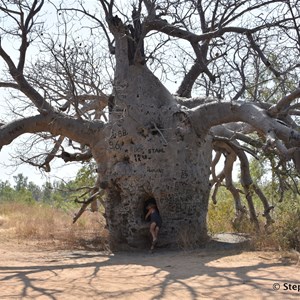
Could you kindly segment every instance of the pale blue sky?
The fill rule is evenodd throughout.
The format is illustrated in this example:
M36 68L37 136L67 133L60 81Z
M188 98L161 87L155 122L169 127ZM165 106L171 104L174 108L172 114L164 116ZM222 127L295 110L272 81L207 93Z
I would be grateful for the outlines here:
M1 168L0 177L0 181L4 181L8 180L13 186L14 182L13 177L20 173L27 177L28 177L28 181L31 181L38 185L41 185L47 181L61 180L62 179L68 181L75 178L77 172L82 165L78 163L72 163L64 164L58 160L52 167L51 173L41 172L38 168L25 164L16 167L14 166L6 166L15 164L10 155L13 151L13 145L9 145L3 147L0 153L0 170Z

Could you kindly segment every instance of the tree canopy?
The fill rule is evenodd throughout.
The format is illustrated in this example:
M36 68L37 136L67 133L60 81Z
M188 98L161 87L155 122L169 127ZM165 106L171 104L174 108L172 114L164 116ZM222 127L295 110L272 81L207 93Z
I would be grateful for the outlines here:
M110 112L132 115L135 122L151 124L139 129L139 134L147 136L149 130L167 141L158 121L159 117L154 121L146 114L133 114L140 109L140 99L147 96L159 112L167 116L167 106L178 118L178 135L185 135L191 127L199 138L210 137L215 154L211 167L212 176L211 184L216 190L224 182L234 197L237 211L244 213L240 198L241 191L235 187L232 178L233 163L237 158L240 162L241 182L248 202L251 219L257 219L251 197L255 192L264 204L264 211L267 221L271 221L269 213L272 208L259 188L252 180L249 165L249 155L257 159L262 156L270 160L280 182L280 189L297 188L300 166L299 100L300 36L300 6L297 0L274 0L270 1L254 0L206 0L170 1L138 0L129 2L109 0L60 2L39 0L25 1L20 0L8 1L1 0L0 5L0 56L2 60L0 86L10 92L8 104L13 114L0 125L0 147L7 145L25 133L33 134L25 145L29 150L22 153L21 161L50 172L52 159L62 159L66 162L96 160L98 177L95 184L96 189L106 187L103 175L107 173L107 151L121 149L124 144L112 143L112 136L122 139L126 134L125 130L112 130L115 119L110 117ZM218 175L215 171L216 164L223 155L225 159L224 168ZM137 81L137 71L149 87L146 91L137 87L143 84ZM129 159L125 154L122 159Z

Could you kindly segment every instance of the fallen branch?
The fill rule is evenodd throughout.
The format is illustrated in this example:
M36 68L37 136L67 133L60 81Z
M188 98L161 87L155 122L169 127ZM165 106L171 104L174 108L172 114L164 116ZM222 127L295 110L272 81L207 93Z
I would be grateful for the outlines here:
M73 225L76 222L86 209L88 205L92 203L95 199L95 197L100 196L98 195L102 196L104 194L104 190L99 190L99 191L93 194L86 200L84 202L80 209L77 213L73 218Z

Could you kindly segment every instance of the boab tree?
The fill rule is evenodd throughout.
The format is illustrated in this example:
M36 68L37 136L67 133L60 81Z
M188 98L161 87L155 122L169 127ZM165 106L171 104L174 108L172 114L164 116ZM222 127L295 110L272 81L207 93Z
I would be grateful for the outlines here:
M0 125L1 148L25 133L34 134L34 142L40 139L48 142L48 153L22 158L26 162L49 171L54 158L62 158L65 162L95 160L97 167L97 179L90 198L83 208L101 191L105 193L105 214L113 245L139 246L145 243L147 232L143 219L144 205L149 198L155 198L164 222L160 238L167 244L174 244L183 239L197 244L207 239L206 217L210 190L213 184L217 188L224 181L233 195L238 216L249 210L250 219L257 224L257 218L251 195L255 192L261 198L267 221L271 223L269 203L251 178L247 153L254 155L261 153L277 155L277 169L288 170L290 165L299 172L299 154L300 136L297 123L299 90L298 77L300 44L299 9L295 1L262 1L258 0L214 1L157 1L147 0L131 1L130 7L113 0L86 4L81 1L71 7L64 1L53 15L53 6L40 0L30 1L3 1L0 6L1 16L1 36L0 55L5 66L0 86L15 91L10 101L22 104L22 116ZM248 207L242 206L241 191L234 186L231 174L236 157L240 160L242 184ZM225 156L224 170L219 174L215 174L215 165L221 155ZM64 142L66 138L75 151L66 150ZM49 13L52 22L43 23ZM108 49L104 52L103 40ZM55 144L49 149L49 141ZM213 148L216 154L212 161ZM176 93L170 93L177 86Z

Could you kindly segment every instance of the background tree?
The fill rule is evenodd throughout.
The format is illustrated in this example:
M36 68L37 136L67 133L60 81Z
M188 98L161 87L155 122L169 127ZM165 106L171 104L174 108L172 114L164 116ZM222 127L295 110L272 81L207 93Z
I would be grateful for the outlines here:
M33 133L30 146L39 140L46 141L43 154L26 155L23 160L50 172L51 160L58 156L66 162L96 160L97 179L87 203L92 202L102 191L106 193L105 212L112 244L138 246L145 243L147 232L143 219L144 204L151 197L155 197L164 221L161 238L167 244L178 243L183 237L196 244L207 239L206 216L210 188L221 184L223 179L234 197L237 215L243 215L246 210L241 204L241 193L233 184L231 173L235 159L240 159L242 188L247 201L250 218L258 228L257 214L251 197L255 192L261 200L267 222L271 222L270 212L272 208L258 186L254 184L250 174L247 153L255 156L257 152L276 155L278 167L288 169L290 163L299 172L298 98L300 94L298 70L300 45L298 1L262 1L258 0L212 1L157 1L145 0L135 1L127 6L118 1L77 2L71 6L66 2L56 7L57 22L45 23L42 18L54 8L41 1L1 1L1 38L0 53L6 68L0 86L15 90L23 104L21 108L22 116L0 126L0 146L7 145L24 133ZM224 170L219 174L215 174L214 165L223 154L225 158ZM215 160L210 159L213 148L216 152ZM67 151L65 141L75 152ZM105 45L110 52L102 53ZM263 94L269 88L268 97ZM210 179L212 161L212 182ZM109 117L105 112L108 107ZM31 56L29 50L35 51Z
M28 177L26 177L22 174L18 174L17 176L14 176L15 183L16 183L14 187L16 191L21 191L22 189L26 189L28 186Z

